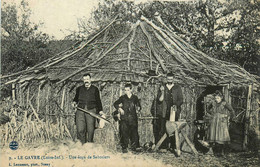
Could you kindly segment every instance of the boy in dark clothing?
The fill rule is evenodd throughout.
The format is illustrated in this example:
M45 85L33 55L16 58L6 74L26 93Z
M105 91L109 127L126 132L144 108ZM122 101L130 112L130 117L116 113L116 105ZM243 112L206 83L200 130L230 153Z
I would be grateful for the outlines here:
M113 114L117 116L117 117L119 121L119 126L120 142L124 153L127 152L127 147L129 143L129 139L130 139L132 148L134 150L139 147L138 123L138 119L137 114L141 109L140 103L138 97L132 94L132 85L130 84L126 84L125 87L125 95L121 96L116 102L115 100L114 107L118 110Z

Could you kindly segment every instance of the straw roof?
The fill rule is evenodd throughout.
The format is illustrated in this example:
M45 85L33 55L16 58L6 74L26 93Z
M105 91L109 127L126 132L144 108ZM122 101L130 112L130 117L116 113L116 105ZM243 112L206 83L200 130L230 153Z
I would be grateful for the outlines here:
M83 73L90 72L94 81L112 81L110 82L130 81L139 83L142 82L149 82L152 78L161 79L168 72L173 72L175 75L175 80L180 83L197 85L195 84L212 85L229 83L246 84L256 82L255 77L239 66L231 63L215 59L196 49L181 38L171 29L164 24L159 16L155 21L151 21L144 17L135 23L123 23L119 20L115 19L95 34L92 34L86 41L82 41L77 43L67 50L50 58L31 68L17 73L0 77L3 78L9 78L16 77L12 80L10 80L4 84L18 82L22 83L26 81L37 80L50 80L59 83L65 83L65 81L80 81Z

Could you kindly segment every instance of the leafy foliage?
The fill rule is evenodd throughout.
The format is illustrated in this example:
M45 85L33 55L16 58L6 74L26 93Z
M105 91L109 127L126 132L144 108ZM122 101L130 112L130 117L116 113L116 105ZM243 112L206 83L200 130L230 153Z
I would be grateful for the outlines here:
M34 65L45 59L49 56L47 47L47 43L50 38L47 34L38 31L38 27L42 24L35 24L30 21L30 16L31 12L26 1L21 1L18 7L14 4L8 4L4 3L2 7L2 12L1 16L2 22L1 26L2 32L1 50L2 50L1 56L2 64L2 74L5 74L19 71L25 69Z

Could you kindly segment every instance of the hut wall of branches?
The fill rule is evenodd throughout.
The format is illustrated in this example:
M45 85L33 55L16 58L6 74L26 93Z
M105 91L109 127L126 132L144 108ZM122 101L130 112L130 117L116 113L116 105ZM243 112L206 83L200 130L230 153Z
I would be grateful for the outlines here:
M76 139L75 114L75 110L72 106L72 101L75 95L76 87L82 84L81 82L69 82L62 86L46 82L39 83L37 80L32 82L28 82L26 86L21 87L22 84L16 84L15 89L15 96L14 98L19 106L32 110L32 108L35 110L40 120L46 121L47 120L53 123L60 121L66 124L73 138ZM142 109L141 114L139 117L139 127L140 143L143 144L147 142L154 142L153 123L157 118L153 114L156 107L156 102L157 92L160 85L159 81L154 83L133 83L133 92L137 95L141 102ZM113 103L123 94L124 84L129 82L108 82L94 82L93 84L97 86L101 91L101 98L104 110L107 115L111 115L114 110ZM196 94L195 89L191 89L183 85L182 90L183 88L184 103L182 106L182 113L181 118L194 121L196 116L195 105ZM96 135L104 137L101 138L95 137L97 142L103 143L104 138L108 134L103 134L106 128L102 129L96 129ZM190 127L187 127L187 133L191 139L195 129L191 122ZM109 134L111 136L107 136L106 140L112 140L116 132ZM116 129L118 129L118 124L111 119ZM116 145L110 145L111 149ZM32 117L33 120L36 120L36 117ZM105 142L106 145L112 142Z
M112 113L114 109L112 104L119 96L123 94L123 87L124 83L131 82L134 86L134 93L138 96L141 101L142 108L141 115L139 119L139 132L141 144L154 140L153 130L153 122L156 118L151 111L155 109L156 103L155 98L157 94L158 87L165 82L165 74L169 72L175 73L174 82L180 84L183 90L184 100L181 117L189 122L189 126L185 129L191 140L196 129L193 122L198 114L197 110L198 106L197 100L207 88L207 86L219 87L223 90L226 100L231 103L236 110L236 114L240 114L243 129L241 133L245 147L248 143L248 133L250 125L254 126L259 132L259 120L256 113L256 100L254 90L260 85L256 78L237 65L215 59L199 51L185 41L175 33L173 29L165 24L159 16L157 20L151 21L143 17L134 24L126 22L123 24L121 20L116 18L102 28L98 32L91 35L86 40L77 42L70 48L52 57L33 67L23 71L0 77L5 80L4 85L13 85L13 98L17 100L19 105L28 108L34 108L38 114L40 119L56 121L58 118L65 121L73 137L75 138L75 118L71 103L74 96L76 87L83 83L81 79L84 73L88 72L92 74L93 83L101 89L101 94L104 110L108 115ZM97 130L95 134L104 135L107 141L112 141L111 134L104 133L105 130ZM103 143L100 138L96 137L97 142Z

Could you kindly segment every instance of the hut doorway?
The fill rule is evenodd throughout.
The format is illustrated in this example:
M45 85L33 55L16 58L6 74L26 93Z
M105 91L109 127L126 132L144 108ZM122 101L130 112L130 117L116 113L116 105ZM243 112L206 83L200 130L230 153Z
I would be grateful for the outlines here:
M196 119L195 124L197 129L196 130L194 134L194 145L197 150L201 152L205 153L209 151L209 148L203 146L199 141L200 140L204 140L205 136L205 125L203 119L204 115L206 114L209 101L212 99L208 96L214 93L218 90L220 91L224 91L224 87L222 86L206 86L203 91L199 96L196 102Z
M196 102L196 120L203 120L203 116L205 115L206 108L207 99L206 97L211 94L215 93L217 90L222 91L224 87L222 86L207 86L203 92L201 93Z

